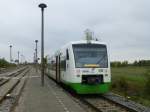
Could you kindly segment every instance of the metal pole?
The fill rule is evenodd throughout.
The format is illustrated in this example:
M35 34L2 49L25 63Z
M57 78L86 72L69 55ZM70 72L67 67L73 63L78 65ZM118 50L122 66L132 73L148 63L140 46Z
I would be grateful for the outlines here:
M33 61L35 65L35 51L34 54Z
M44 70L44 65L45 67L44 62L44 8L48 7L46 5L46 4L41 3L39 6L41 9L41 14L42 12L41 17L41 68L42 66L41 71L41 83L43 87L44 85L44 73L45 75Z
M20 52L18 50L18 66L19 64L19 54Z
M12 45L8 46L10 47L10 64L12 61Z
M35 40L36 45L35 54L36 52L35 57L35 59L36 63L35 61L36 65L36 73L37 71L38 67L37 69L38 65L38 61L37 50L37 46L38 40Z

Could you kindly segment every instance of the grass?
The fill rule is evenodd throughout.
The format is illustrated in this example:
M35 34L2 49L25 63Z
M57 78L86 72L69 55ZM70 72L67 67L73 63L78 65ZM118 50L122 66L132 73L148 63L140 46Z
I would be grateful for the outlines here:
M117 93L121 95L125 95L130 96L131 99L145 105L150 107L150 97L145 90L146 80L147 82L147 76L146 76L150 69L150 66L146 67L139 67L130 66L126 67L115 67L111 69L112 75L112 91ZM127 84L127 86L125 86L121 83ZM122 88L126 87L125 88L125 89Z

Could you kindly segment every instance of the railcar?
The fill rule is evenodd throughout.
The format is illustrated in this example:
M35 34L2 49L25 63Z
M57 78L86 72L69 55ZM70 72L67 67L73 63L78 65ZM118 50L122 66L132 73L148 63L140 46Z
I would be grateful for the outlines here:
M102 94L108 92L110 87L111 79L110 64L107 46L106 43L92 40L89 42L85 40L81 41L77 41L71 42L67 44L57 51L55 53L53 56L48 56L48 65L47 69L48 75L59 83L63 83L71 88L79 94Z

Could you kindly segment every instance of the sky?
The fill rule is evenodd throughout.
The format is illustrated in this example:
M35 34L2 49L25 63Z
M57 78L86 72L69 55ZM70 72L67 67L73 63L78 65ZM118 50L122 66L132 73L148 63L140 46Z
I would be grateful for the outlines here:
M17 52L19 51L22 56L23 54L22 60L33 61L33 56L35 48L35 39L39 40L38 47L38 55L40 58L41 26L41 10L37 7L41 3L46 3L48 7L45 10L45 55L50 55L54 53L58 49L66 43L71 42L69 41L83 40L85 36L84 32L87 28L93 30L94 34L98 39L107 43L108 45L110 57L111 61L120 61L127 60L131 62L135 60L146 59L150 59L150 6L150 0L1 0L0 3L0 58L4 58L9 60L9 46L12 45L12 53L13 59L17 59Z

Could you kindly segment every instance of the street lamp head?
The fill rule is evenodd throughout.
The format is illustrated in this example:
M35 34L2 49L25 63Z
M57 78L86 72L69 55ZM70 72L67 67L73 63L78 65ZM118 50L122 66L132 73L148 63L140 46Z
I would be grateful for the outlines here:
M35 40L36 44L38 41L39 40Z
M12 47L12 45L11 45L8 47Z
M46 4L42 3L38 5L40 6L39 7L42 9L46 8L48 6Z

